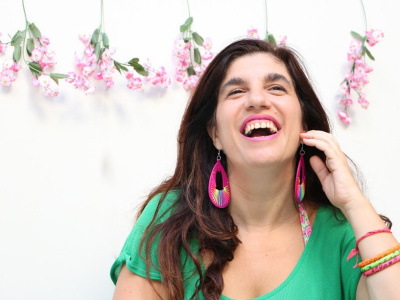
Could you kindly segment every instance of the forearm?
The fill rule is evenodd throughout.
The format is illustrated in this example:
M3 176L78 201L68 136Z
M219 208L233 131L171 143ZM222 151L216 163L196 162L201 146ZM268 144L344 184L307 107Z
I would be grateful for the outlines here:
M361 194L357 200L353 201L352 205L343 210L343 212L350 223L353 229L356 239L358 239L368 232L384 228L385 224L376 212L370 202ZM377 299L381 300L390 299L400 299L400 286L398 282L400 275L400 262L371 275L366 277L366 281L369 297L371 299ZM361 258L365 260L375 256L395 246L399 243L392 234L387 232L383 233L375 234L361 240L358 245Z

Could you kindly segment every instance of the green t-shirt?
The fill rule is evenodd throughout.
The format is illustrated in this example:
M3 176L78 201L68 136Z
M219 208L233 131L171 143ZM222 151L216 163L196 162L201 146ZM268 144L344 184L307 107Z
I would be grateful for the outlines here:
M350 251L355 245L355 237L349 222L337 220L331 208L326 206L319 206L310 239L296 265L288 277L275 290L251 300L262 300L266 299L283 300L291 299L304 300L322 299L326 300L355 299L356 289L361 273L358 268L354 269L355 257L348 261L346 259ZM156 196L148 204L138 219L127 239L119 256L112 266L110 276L115 285L122 266L124 262L129 270L141 276L146 278L146 264L139 255L139 245L144 232L154 215L160 196ZM194 263L190 259L186 259L186 252L182 251L181 259L183 268L185 299L190 299L194 292L199 278L195 271ZM170 212L165 213L176 199L178 191L173 191L168 194L158 213L160 223L169 217ZM157 253L159 246L159 235L151 247L151 257L154 264L159 267ZM161 273L155 268L150 267L150 279L161 281ZM198 253L198 240L191 240L191 248L194 253ZM222 295L221 299L228 300L233 299ZM199 299L205 299L200 292Z

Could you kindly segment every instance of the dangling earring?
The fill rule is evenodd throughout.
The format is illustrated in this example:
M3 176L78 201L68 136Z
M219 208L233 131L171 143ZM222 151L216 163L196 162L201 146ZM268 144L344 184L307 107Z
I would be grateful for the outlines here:
M298 203L302 203L305 193L305 182L306 178L305 171L305 165L303 156L305 152L303 148L303 144L301 144L300 157L297 169L295 181L295 196Z
M213 205L219 208L225 208L229 204L231 197L230 187L227 175L220 161L221 157L220 154L220 150L218 150L217 161L212 170L209 181L209 185L208 189L209 197ZM222 187L221 183L217 188L217 173L219 172L222 178Z

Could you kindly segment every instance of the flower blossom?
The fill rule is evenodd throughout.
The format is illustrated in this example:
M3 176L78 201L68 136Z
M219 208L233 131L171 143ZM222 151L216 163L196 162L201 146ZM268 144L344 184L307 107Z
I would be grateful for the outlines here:
M197 84L199 78L203 73L210 60L213 58L213 54L211 50L212 46L212 41L210 38L206 38L203 42L202 45L197 47L200 54L201 61L200 65L195 61L193 56L195 45L190 41L185 42L183 38L178 38L175 42L175 47L173 51L173 56L177 59L177 63L175 71L175 80L183 83L184 89L188 91L194 88Z
M172 82L170 77L163 66L157 69L153 67L149 60L146 60L148 61L144 64L144 68L148 70L148 76L146 77L146 81L150 82L154 85L159 85L165 88L168 88Z
M96 89L92 79L104 82L107 90L114 86L113 75L115 70L113 56L117 50L106 48L98 59L93 46L94 45L88 44L91 38L91 35L78 35L79 39L84 46L83 53L79 54L75 53L75 64L77 71L68 73L69 78L64 79L69 83L70 83L77 89L81 89L87 94L93 93Z
M365 91L365 87L369 82L368 74L374 69L367 65L365 59L365 54L369 52L365 45L358 40L352 40L347 54L347 61L351 64L350 71L345 74L345 78L340 86L340 96L339 105L343 106L343 111L339 110L338 114L341 121L346 124L351 124L351 119L347 113L350 106L354 104L351 98L351 91L353 91L359 96L357 101L363 109L367 109L370 103L366 98ZM383 31L373 29L366 32L367 36L363 38L363 41L367 40L369 45L373 46L383 38Z
M373 46L382 40L384 36L384 33L380 30L371 29L370 31L366 31L368 45L372 47Z
M4 53L5 52L7 48L6 44L2 43L0 39L0 52L0 53ZM0 37L1 39L2 34L0 32Z
M339 117L344 124L350 124L352 121L350 117L349 117L347 113L344 112L339 110L338 113Z
M5 87L11 87L11 85L16 79L16 75L21 68L21 66L11 60L6 60L8 61L3 62L1 71L0 72L0 86Z
M257 39L260 39L258 32L258 29L256 28L250 28L252 29L248 29L247 32L247 36L250 37Z

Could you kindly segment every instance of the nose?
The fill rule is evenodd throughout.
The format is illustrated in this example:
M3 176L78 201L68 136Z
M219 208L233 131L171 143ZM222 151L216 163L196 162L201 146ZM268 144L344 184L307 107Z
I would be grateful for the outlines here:
M253 90L249 92L245 102L245 107L247 110L252 109L270 108L271 106L271 102L264 88L258 88L260 89Z

